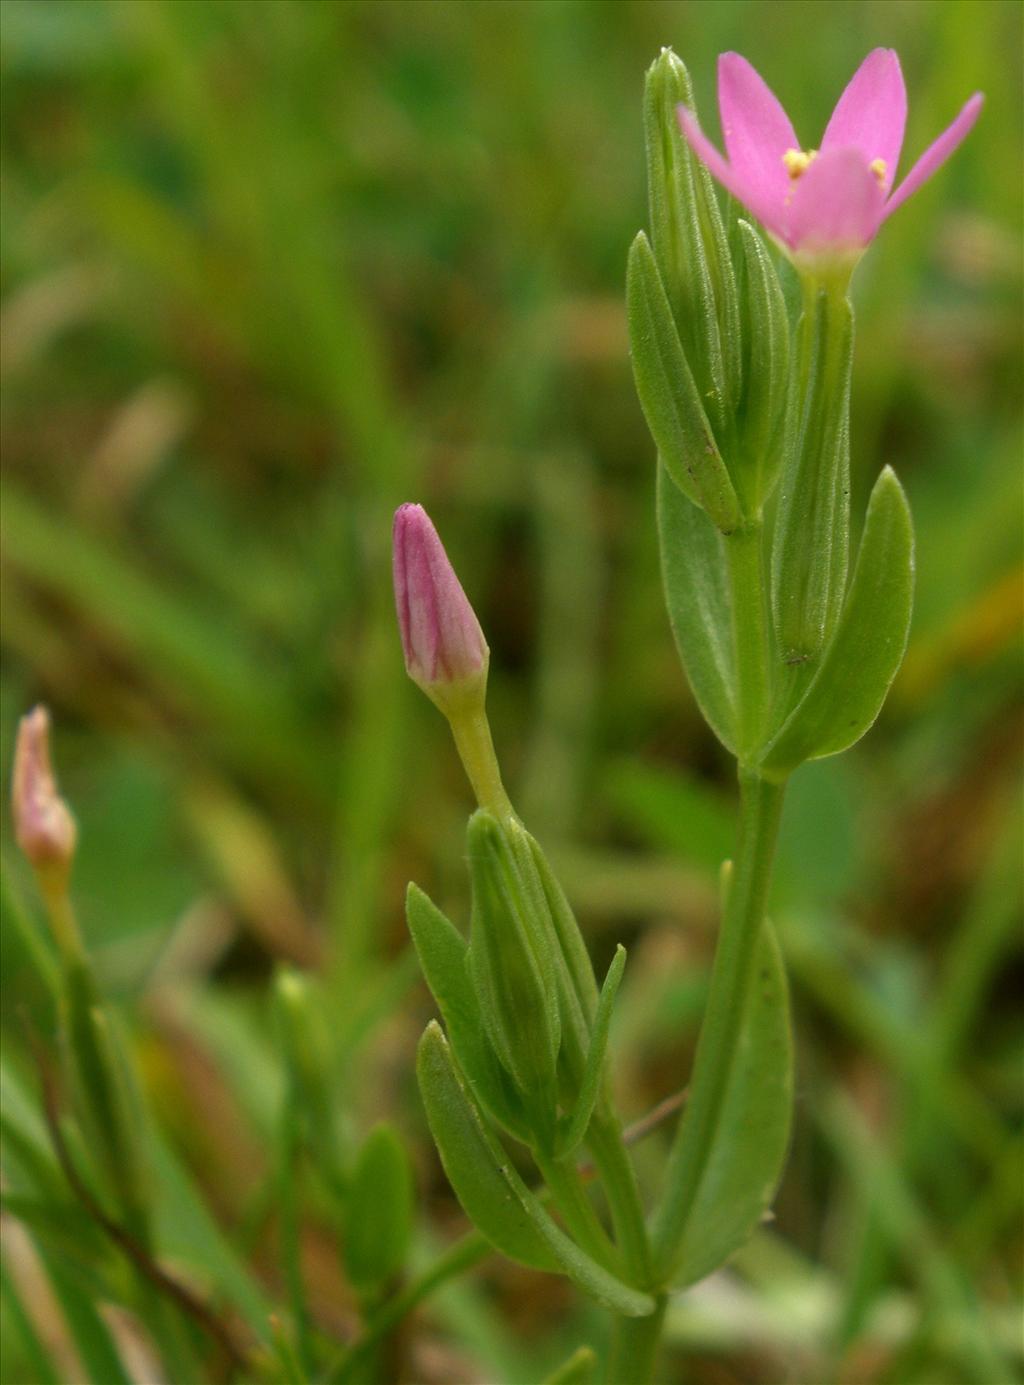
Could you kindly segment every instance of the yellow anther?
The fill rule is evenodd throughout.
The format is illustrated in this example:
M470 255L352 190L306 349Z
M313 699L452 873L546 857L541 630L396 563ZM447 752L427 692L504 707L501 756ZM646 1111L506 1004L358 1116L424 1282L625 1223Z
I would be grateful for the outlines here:
M802 175L818 155L818 150L803 151L791 147L783 154L782 161L791 179L796 180Z
M879 157L871 161L869 165L869 170L875 177L880 186L884 187L887 175L887 161Z

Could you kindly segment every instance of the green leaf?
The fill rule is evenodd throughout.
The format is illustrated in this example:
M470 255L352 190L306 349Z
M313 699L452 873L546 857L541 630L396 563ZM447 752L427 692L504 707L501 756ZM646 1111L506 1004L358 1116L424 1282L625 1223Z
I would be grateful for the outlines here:
M753 979L729 1081L726 1087L712 1145L705 1162L674 1259L673 1283L683 1286L695 1283L719 1266L752 1235L770 1203L782 1170L788 1145L792 1103L792 1049L786 976L772 926L765 920L756 956Z
M345 1241L345 1264L351 1282L361 1293L371 1294L383 1288L402 1268L409 1248L413 1223L413 1181L408 1155L396 1132L387 1123L380 1123L371 1130L356 1160L349 1194Z
M197 1284L207 1287L217 1299L231 1304L240 1314L255 1337L266 1344L271 1338L270 1320L272 1308L260 1285L251 1277L249 1269L212 1217L192 1176L150 1121L148 1128L148 1159L153 1169L155 1240L157 1253L169 1261L186 1267Z
M109 1184L109 1192L133 1229L145 1222L150 1189L141 1137L143 1125L141 1102L131 1064L110 1011L100 1003L88 963L76 960L67 965L64 976L65 1043L75 1081L76 1113L89 1142L90 1149L98 1153Z
M459 1076L440 1027L433 1021L424 1032L418 1050L417 1073L429 1123L448 1177L466 1213L488 1239L507 1256L533 1268L565 1273L577 1286L614 1311L627 1316L645 1316L655 1309L653 1298L627 1286L578 1248L558 1227L512 1167L499 1142L486 1129Z
M631 246L627 274L627 308L633 372L640 402L657 449L674 482L693 502L700 505L719 529L728 534L740 521L739 504L687 360L657 266L646 236L640 231Z
M581 1346L557 1369L546 1377L542 1385L588 1385L592 1379L597 1362L596 1353L589 1347Z
M705 514L679 490L661 465L658 478L658 517L662 572L669 617L676 644L692 690L703 715L725 747L735 754L736 734L736 680L733 649L731 607L724 539Z
M455 1069L447 1042L436 1022L430 1022L421 1039L417 1057L417 1075L430 1127L447 1175L467 1215L494 1246L511 1259L537 1269L557 1271L558 1263L509 1186L506 1175L507 1162L501 1155L496 1141L489 1135Z
M407 921L426 981L440 1009L452 1048L467 1079L475 1100L516 1138L528 1144L529 1133L518 1098L486 1038L478 1000L467 969L467 944L458 930L419 887L410 883L407 893Z
M772 562L773 613L781 656L794 667L816 657L828 641L842 606L847 574L849 538L849 402L853 331L852 312L848 300L822 289L815 305L808 305L799 327L796 364L797 404L801 411L797 440L785 462L781 479Z
M45 1267L88 1381L92 1385L131 1385L131 1381L106 1323L98 1311L96 1299L80 1287L72 1270L68 1269L58 1257L40 1246L40 1257Z
M764 242L746 221L738 221L738 235L743 254L742 333L744 363L740 429L742 442L737 449L736 473L747 514L757 514L775 486L782 460L788 389L789 351L789 326L781 284Z
M876 483L869 502L864 532L848 596L836 631L802 699L768 747L762 761L765 773L783 775L805 760L836 754L856 742L876 719L904 654L910 625L914 576L912 519L906 497L893 471L886 467Z
M560 1143L558 1154L559 1159L567 1159L585 1138L602 1085L605 1055L612 1011L626 960L626 951L620 944L611 963L601 992L577 1103Z

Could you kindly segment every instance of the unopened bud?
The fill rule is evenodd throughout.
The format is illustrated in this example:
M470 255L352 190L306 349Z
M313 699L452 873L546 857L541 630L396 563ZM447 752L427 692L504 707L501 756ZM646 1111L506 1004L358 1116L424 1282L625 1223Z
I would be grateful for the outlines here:
M52 770L49 743L50 718L46 708L40 705L20 720L16 741L12 781L12 814L16 839L20 848L37 871L50 875L67 875L73 858L77 839L76 823L64 799L60 796Z
M407 673L447 716L469 698L482 694L486 680L489 651L479 623L428 515L420 505L406 503L396 511L393 527L393 570L396 605Z

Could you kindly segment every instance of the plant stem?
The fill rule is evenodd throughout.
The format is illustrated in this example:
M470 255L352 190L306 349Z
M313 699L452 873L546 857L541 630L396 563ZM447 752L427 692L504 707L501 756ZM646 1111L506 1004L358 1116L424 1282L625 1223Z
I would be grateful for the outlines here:
M625 1145L621 1126L616 1115L610 1110L596 1115L588 1132L587 1141L607 1197L618 1244L622 1249L629 1281L637 1287L647 1289L652 1285L651 1250L634 1168ZM617 1385L628 1380L633 1385L645 1385L651 1378L662 1326L665 1299L661 1296L655 1313L642 1319L616 1317L613 1329L613 1342L608 1375L609 1385Z
M654 1368L663 1325L667 1296L660 1295L654 1314L640 1318L616 1317L607 1374L608 1385L646 1385L654 1379Z
M763 527L760 518L750 521L727 538L725 544L730 574L733 637L737 684L739 691L739 751L741 759L752 756L762 743L771 697L768 646L767 584L763 568Z
M622 1250L630 1283L639 1288L648 1289L651 1283L651 1258L643 1210L634 1169L624 1143L622 1130L616 1116L610 1111L605 1115L595 1115L587 1136L587 1144L600 1175L602 1186L607 1197L617 1240Z
M481 698L479 702L450 714L449 719L459 755L480 807L488 811L501 822L517 818L503 785L485 709Z
M740 826L735 865L713 966L707 1006L699 1037L685 1115L677 1131L667 1170L665 1198L658 1210L652 1234L656 1268L666 1278L670 1273L713 1145L744 1016L755 952L761 929L785 785L769 782L741 766L739 773L741 797Z
M552 1158L534 1149L534 1159L555 1204L564 1217L566 1226L575 1240L592 1258L615 1274L619 1273L619 1254L602 1225L592 1204L574 1161Z

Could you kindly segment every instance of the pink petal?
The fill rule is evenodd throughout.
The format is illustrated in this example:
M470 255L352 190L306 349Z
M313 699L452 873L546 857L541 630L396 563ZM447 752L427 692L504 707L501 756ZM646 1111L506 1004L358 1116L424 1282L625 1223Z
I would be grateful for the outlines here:
M720 56L718 64L718 99L724 141L730 164L747 187L756 190L756 195L763 203L782 202L789 192L789 176L782 160L787 150L800 148L794 129L783 107L751 64L737 53L730 52Z
M893 49L876 48L866 57L846 87L835 108L821 141L821 151L836 147L856 148L863 154L866 164L881 158L887 166L882 186L887 193L892 185L903 141L907 106L906 91L898 57Z
M695 153L732 196L749 210L770 229L781 233L784 207L782 196L765 197L759 183L744 176L728 162L702 132L694 114L680 105L677 111L682 132Z
M887 218L894 211L940 168L971 130L980 112L984 99L982 93L975 93L967 102L954 121L929 147L920 157L890 198L884 210L883 218Z
M797 181L787 213L784 239L792 249L808 252L857 250L867 245L878 231L884 202L884 194L860 149L832 147L818 156Z

